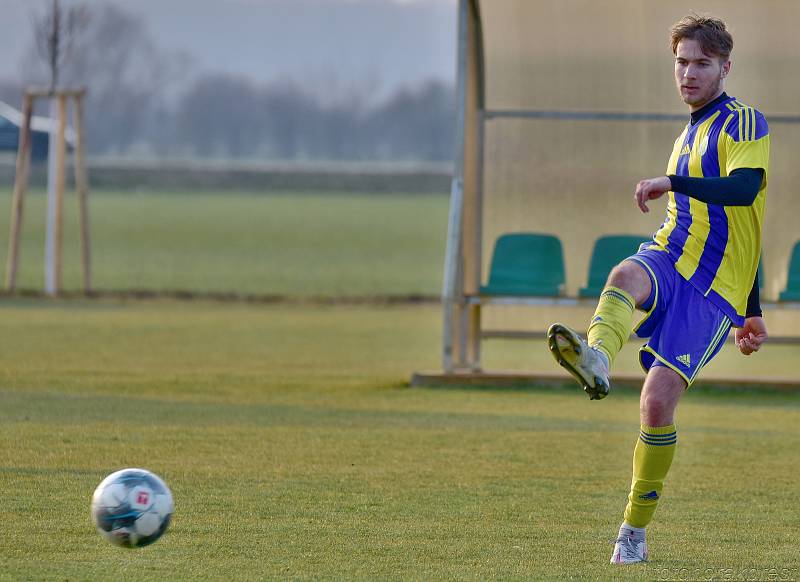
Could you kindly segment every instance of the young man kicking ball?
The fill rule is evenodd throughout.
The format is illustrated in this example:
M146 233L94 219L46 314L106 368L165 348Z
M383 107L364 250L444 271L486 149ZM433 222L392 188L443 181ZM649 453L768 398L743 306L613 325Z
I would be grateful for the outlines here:
M588 329L588 342L564 325L554 323L548 331L548 346L557 361L575 378L593 400L605 398L610 391L609 369L631 331L634 308L646 312L635 333L649 340L640 350L640 362L646 374L640 401L640 434L633 453L633 477L623 520L610 562L624 565L648 560L645 532L658 503L678 441L674 417L677 402L705 364L718 353L733 326L737 348L746 356L758 350L768 336L760 311L757 271L768 176L770 139L764 115L725 93L724 84L731 67L732 37L721 20L692 14L683 18L671 28L671 46L675 56L674 71L678 92L690 111L690 121L676 142L664 176L642 180L636 186L634 198L642 212L649 212L648 202L668 194L666 219L651 241L611 271Z

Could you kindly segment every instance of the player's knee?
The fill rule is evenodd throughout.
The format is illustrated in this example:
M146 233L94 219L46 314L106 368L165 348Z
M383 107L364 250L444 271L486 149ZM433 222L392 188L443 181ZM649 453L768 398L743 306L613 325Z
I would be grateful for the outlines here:
M655 391L651 391L642 396L640 407L641 418L644 424L651 427L658 426L665 426L672 423L676 401L668 395Z
M651 284L648 275L640 265L632 261L626 260L614 267L609 275L606 285L616 287L624 290L631 294L638 304L642 302L649 296Z
M636 280L638 274L636 271L642 269L637 265L629 261L624 261L613 268L609 275L607 282L610 285L623 288L628 284Z

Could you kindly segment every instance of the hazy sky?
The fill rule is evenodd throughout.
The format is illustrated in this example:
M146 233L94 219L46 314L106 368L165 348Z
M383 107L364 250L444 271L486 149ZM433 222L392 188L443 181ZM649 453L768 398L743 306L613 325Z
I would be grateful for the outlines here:
M456 10L456 0L139 0L127 1L115 0L128 11L142 15L158 45L168 50L183 51L195 58L196 69L240 73L262 81L283 75L314 86L365 84L379 87L383 92L433 76L451 81L454 75ZM21 52L29 45L32 14L43 11L47 0L0 0L0 37L4 40L0 54L0 78L18 77ZM89 5L116 1L112 0L83 0ZM75 5L78 0L61 0L64 6Z

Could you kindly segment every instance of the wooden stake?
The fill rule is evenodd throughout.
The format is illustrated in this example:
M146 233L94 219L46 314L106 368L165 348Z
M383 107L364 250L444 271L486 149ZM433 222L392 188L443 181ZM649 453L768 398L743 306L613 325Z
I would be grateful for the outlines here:
M81 255L84 293L91 293L91 257L87 179L85 161L85 148L83 118L83 100L84 92L76 93L74 98L73 123L76 136L74 155L75 184L78 201L81 243Z
M25 193L28 185L32 145L31 122L35 98L57 98L57 124L55 153L55 196L53 244L53 293L58 294L61 289L63 265L63 210L67 161L66 134L69 99L74 99L73 120L76 135L74 160L75 180L79 209L83 287L85 293L91 292L90 239L88 200L88 183L85 162L85 142L83 100L85 89L61 91L50 91L30 89L23 94L23 119L20 129L11 217L9 249L6 270L6 289L11 292L15 291L19 259L19 254Z
M18 149L15 172L15 183L12 204L10 237L6 273L6 289L13 292L16 287L16 280L18 267L19 245L23 214L24 198L27 187L29 175L31 151L31 122L34 96L26 93L23 97L23 119L19 131Z

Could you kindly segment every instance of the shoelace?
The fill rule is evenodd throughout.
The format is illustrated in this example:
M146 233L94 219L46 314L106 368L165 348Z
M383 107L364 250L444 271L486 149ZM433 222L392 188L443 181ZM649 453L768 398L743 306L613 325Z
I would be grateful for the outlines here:
M623 553L623 559L627 560L631 559L639 559L640 557L637 550L640 544L644 543L645 539L639 540L635 540L631 537L627 536L621 536L614 541L620 545L620 552Z

